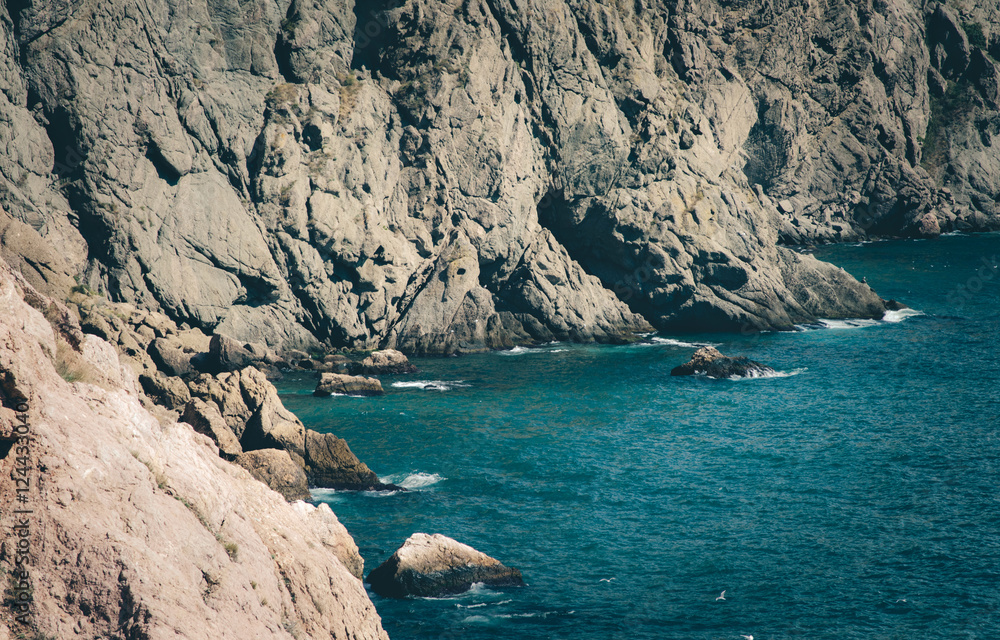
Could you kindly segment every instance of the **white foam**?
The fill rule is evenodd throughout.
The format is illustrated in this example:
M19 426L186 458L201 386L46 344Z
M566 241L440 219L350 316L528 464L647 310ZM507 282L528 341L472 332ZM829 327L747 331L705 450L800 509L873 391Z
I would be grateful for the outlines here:
M807 331L824 329L839 330L843 330L864 328L879 325L880 321L872 319L857 318L855 319L820 319L814 323L804 324L798 324L794 327L800 331Z
M327 502L332 501L339 501L341 497L337 495L338 491L334 489L324 488L311 488L309 490L312 501L323 501Z
M883 322L892 323L897 323L911 317L924 315L923 312L913 309L905 308L903 309L886 311L882 319Z
M458 608L463 608L467 609L480 608L488 606L498 606L510 603L512 602L512 599L507 599L496 602L482 602L474 604L469 605L465 605L458 603L455 606Z
M457 388L466 388L472 386L460 380L456 381L426 380L419 380L417 381L403 381L391 383L394 388L414 388L437 391L448 391Z
M491 590L487 587L485 583L481 582L473 582L465 594L480 594L493 595L498 593L498 592Z
M361 494L370 497L375 497L382 498L394 496L401 492L397 490L393 490L391 491L362 491Z
M862 318L842 319L820 319L813 323L795 324L795 329L799 331L809 331L825 329L838 330L847 330L865 328L876 326L886 323L898 323L910 317L924 315L922 311L907 308L903 309L886 311L880 320Z
M794 376L804 372L808 369L806 368L800 368L789 372L779 371L752 371L746 376L735 376L727 379L734 380L749 380L762 379L785 378Z
M490 623L490 618L486 616L475 615L473 616L469 616L464 619L462 623Z
M526 353L532 352L538 350L534 350L519 346L512 347L512 349L498 352L500 356L509 356L522 355Z
M410 490L424 488L447 479L437 473L429 473L417 472L410 474L398 474L387 476L381 480L384 482L396 484Z
M718 343L694 342L688 342L670 338L666 338L657 336L653 336L646 342L640 343L641 346L665 345L689 348L697 348L713 346L718 346Z

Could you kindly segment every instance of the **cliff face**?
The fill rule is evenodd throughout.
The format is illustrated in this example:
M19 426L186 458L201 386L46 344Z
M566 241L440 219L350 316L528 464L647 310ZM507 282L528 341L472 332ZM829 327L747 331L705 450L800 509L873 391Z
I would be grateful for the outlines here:
M79 331L65 308L40 294L0 260L0 486L4 536L0 556L5 566L4 610L0 618L0 637L28 629L39 637L124 638L143 640L180 637L195 639L300 638L387 639L360 579L361 560L355 543L328 507L288 502L240 468L219 458L213 443L186 424L158 420L140 405L137 376L108 343ZM10 624L25 611L27 627Z
M779 247L779 242L850 238L876 233L933 234L944 228L986 228L997 223L995 162L996 66L990 54L996 10L973 9L969 15L903 0L617 2L475 0L345 3L310 0L10 1L0 11L0 202L8 215L40 232L88 286L199 327L269 344L397 347L412 353L470 350L557 339L616 341L633 331L783 327L818 316L879 316L883 306L877 295L842 271ZM941 117L946 101L962 101L964 118Z

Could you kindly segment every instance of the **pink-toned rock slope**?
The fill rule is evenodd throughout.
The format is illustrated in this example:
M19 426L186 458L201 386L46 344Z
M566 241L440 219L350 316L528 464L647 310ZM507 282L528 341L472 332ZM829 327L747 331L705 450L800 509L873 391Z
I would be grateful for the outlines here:
M388 638L360 580L362 562L353 539L329 509L300 502L290 504L243 469L220 458L212 442L186 424L155 417L141 406L136 374L120 361L116 349L94 336L82 334L65 306L38 293L0 260L0 455L0 517L5 595L0 615L0 637L111 638L137 639ZM20 623L18 600L30 603Z

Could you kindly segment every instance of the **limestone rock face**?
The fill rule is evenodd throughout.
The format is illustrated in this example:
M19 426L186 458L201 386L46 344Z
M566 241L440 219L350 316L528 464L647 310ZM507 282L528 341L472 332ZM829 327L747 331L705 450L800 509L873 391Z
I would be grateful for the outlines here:
M0 15L0 216L30 278L65 288L76 275L81 285L205 331L272 348L395 348L410 354L467 352L554 340L619 342L648 329L772 330L821 317L877 317L879 296L842 271L783 249L784 244L900 234L930 236L956 229L986 229L1000 226L999 70L993 56L1000 37L1000 9L989 3L921 4L908 0L607 3L560 0L410 0L404 3L317 3L264 0L237 10L225 2L158 0L141 12L124 0L97 3L7 3ZM161 342L153 349L173 371L184 371L184 357ZM228 350L235 368L245 354Z
M323 397L334 394L364 396L384 395L384 391L380 381L374 378L332 373L323 373L314 392L314 396Z
M203 367L208 369L213 373L239 370L251 366L259 366L263 364L274 364L277 360L276 355L261 344L251 343L242 344L223 334L217 333L211 337L207 355L203 361Z
M121 363L95 383L66 381L56 370L65 359L65 344L92 367L112 368L110 345L74 348L60 325L55 328L25 299L44 304L46 299L0 261L0 436L13 421L28 424L31 434L29 461L32 544L45 552L31 557L31 588L36 595L32 630L45 637L100 637L220 639L323 637L382 640L388 639L358 577L360 559L347 532L327 508L291 504L242 469L220 458L210 440L183 423L161 422L141 406L133 369ZM15 455L0 457L0 502L16 505ZM1 558L8 573L13 569L13 553L7 547Z
M234 462L248 471L255 478L282 495L287 501L306 500L310 497L307 478L302 468L292 460L287 451L275 449L262 449L242 453L235 458Z
M492 586L523 586L522 574L518 569L506 567L497 560L470 547L440 534L415 533L384 563L370 572L366 580L375 592L386 597L433 597L466 591L477 581Z
M713 347L703 347L695 352L689 362L678 366L671 370L671 376L705 375L716 379L735 378L750 378L767 376L776 373L774 369L745 357L726 357Z

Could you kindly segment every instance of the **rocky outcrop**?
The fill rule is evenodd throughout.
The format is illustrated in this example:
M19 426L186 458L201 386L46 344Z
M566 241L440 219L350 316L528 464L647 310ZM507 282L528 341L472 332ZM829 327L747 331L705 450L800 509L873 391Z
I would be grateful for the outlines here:
M0 459L0 503L27 505L31 550L27 560L27 593L34 594L30 627L15 628L9 633L48 637L102 637L215 639L325 637L383 640L387 637L359 579L361 559L351 538L326 506L291 505L244 470L218 457L214 443L185 424L159 420L141 406L135 371L104 340L78 332L68 314L53 325L42 313L62 306L37 293L24 279L0 265L0 438L26 428L32 437L20 459L9 450ZM27 494L18 493L14 467L24 468L30 482ZM7 575L13 575L14 553L8 548L1 558ZM74 371L64 367L73 359Z
M385 394L379 379L373 378L332 373L323 373L313 394L318 397L325 397L335 394L361 396L375 396Z
M180 419L189 424L199 433L206 435L217 445L221 454L232 459L244 452L239 441L223 417L218 408L213 402L206 402L196 397L186 405Z
M703 347L693 354L690 361L671 369L671 376L679 376L702 375L718 379L735 378L733 379L764 377L775 374L775 370L770 367L744 357L726 357L713 347Z
M0 142L0 205L16 226L37 233L14 250L39 283L79 276L81 286L235 341L219 370L245 363L245 346L395 348L411 354L465 352L553 340L621 342L648 328L738 330L785 328L820 317L878 317L879 297L839 269L792 253L779 244L996 227L1000 216L996 149L998 12L996 7L909 2L705 2L631 3L420 0L361 7L362 24L346 4L261 1L249 13L212 2L160 1L146 13L116 0L95 5L14 3L0 9ZM165 369L185 371L184 358L161 342L154 348ZM39 237L58 250L38 252Z
M396 598L413 597L434 597L467 591L474 582L496 587L524 585L521 573L518 569L506 567L497 560L470 547L440 534L415 533L385 562L370 572L366 579L373 591L383 596Z
M417 368L411 364L405 355L395 349L385 349L387 350L374 351L360 362L348 364L348 372L353 375L365 374L388 375L413 373L417 372Z
M201 362L201 370L214 373L240 370L250 366L275 365L279 360L277 356L264 345L256 343L248 343L242 344L223 334L215 333L210 340L208 350Z
M275 449L261 449L240 454L235 458L234 462L248 471L253 477L279 493L289 501L306 500L310 498L307 478L303 468L292 460L287 451Z
M306 470L310 483L314 486L350 490L405 491L405 489L394 484L382 483L376 474L370 470L366 464L360 461L350 449L346 441L330 433L322 434L312 430L306 430Z

